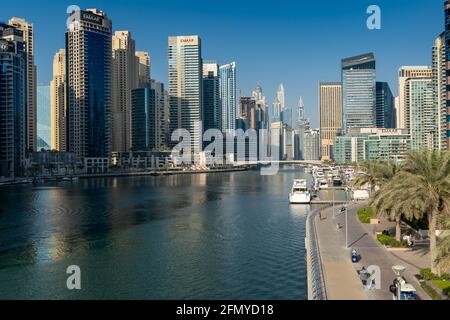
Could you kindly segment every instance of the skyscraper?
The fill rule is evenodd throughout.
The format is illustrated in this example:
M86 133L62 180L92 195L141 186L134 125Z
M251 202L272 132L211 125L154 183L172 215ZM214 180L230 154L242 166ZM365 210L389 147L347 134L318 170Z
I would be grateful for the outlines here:
M318 130L313 130L311 129L304 132L304 160L319 160L321 159L320 150L320 131Z
M342 84L343 106L343 128L345 133L350 128L361 128L376 127L376 122L375 106L376 100L376 89L375 78L376 74L375 70L376 66L375 59L373 53L370 53L348 58L342 60Z
M129 31L116 31L112 39L113 71L113 108L112 116L113 120L112 135L112 150L118 152L125 152L131 149L132 141L131 143L132 136L131 127L132 129L131 112L131 90L138 88L139 76L139 59L136 55L135 42Z
M237 110L236 83L236 66L235 62L220 66L219 71L220 87L221 109L221 129L224 131L228 130L232 130L236 128Z
M386 82L376 82L376 128L396 128L396 121L395 102L394 97L388 83Z
M136 51L136 56L138 59L138 69L139 87L145 87L145 85L149 83L151 78L151 61L150 56L148 52L140 51Z
M243 119L245 121L247 130L248 129L252 129L257 130L258 128L257 113L257 108L256 101L254 97L241 97L239 100L239 118Z
M109 157L111 153L111 133L112 121L111 117L112 105L112 23L104 12L97 9L89 9L81 12L73 12L69 18L69 28L66 34L67 73L68 97L68 126L67 130L68 140L68 150L82 157Z
M252 93L252 97L256 100L257 116L258 130L261 129L269 129L269 116L266 98L263 94L263 90L261 86L257 85L255 89Z
M132 131L132 148L134 151L155 150L159 150L166 146L166 136L168 104L163 84L155 81L152 81L145 87L132 90L132 120L133 124Z
M437 124L438 120L436 116L434 101L434 93L432 79L431 77L429 78L408 78L405 82L405 91L404 95L405 101L405 106L409 113L406 116L407 123L406 124L411 136L411 145L413 149L417 149L426 148L430 149L437 148L439 141L439 137L437 129Z
M27 85L26 79L27 73L27 54L23 37L23 31L16 28L0 23L0 179L4 178L11 179L22 174L25 156L28 143L26 131L27 127L26 124L26 101L27 97L26 93Z
M447 84L446 81L446 66L445 33L442 33L435 41L435 43L432 49L432 75L434 92L435 110L437 119L437 129L439 137L439 140L437 144L438 149L443 150L448 150L447 135L447 116L446 93Z
M341 83L319 83L319 101L320 123L321 150L322 160L327 161L333 159L333 143L336 136L342 132L342 87Z
M398 76L398 109L399 117L397 120L397 128L404 129L408 128L409 118L409 112L407 104L405 98L405 89L406 81L410 78L431 78L432 74L432 70L427 66L404 66L399 69Z
M203 127L204 131L211 129L220 129L221 119L220 99L219 80L219 68L218 64L214 61L204 61L203 64Z
M26 54L26 128L27 150L36 151L37 147L37 113L36 90L36 67L34 63L34 29L33 24L26 21L25 19L13 17L9 20L9 24L22 31L23 33L24 50Z
M201 148L201 137L202 131L201 127L202 113L202 71L201 40L199 36L195 35L193 36L177 36L169 37L168 42L169 82L170 106L170 134L177 129L184 129L188 130L191 136L191 148Z
M448 54L450 51L450 0L447 0L444 5L445 15L445 40L446 62L446 74L448 75L450 72L450 55ZM450 88L449 90L450 82L450 77L446 75L446 82L447 86L446 93L447 120L447 136L448 150L450 150L450 94L449 96Z
M66 97L67 91L67 79L66 64L67 58L65 49L61 49L54 55L53 64L53 78L50 84L51 106L51 150L66 151L68 150L67 145L67 101Z

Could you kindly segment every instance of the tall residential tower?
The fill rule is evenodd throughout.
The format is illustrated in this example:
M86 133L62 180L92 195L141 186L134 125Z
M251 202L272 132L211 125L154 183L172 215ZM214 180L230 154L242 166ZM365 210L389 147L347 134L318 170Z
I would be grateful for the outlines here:
M105 13L97 9L88 9L84 11L71 13L66 38L68 101L68 126L67 130L68 140L68 150L82 157L111 157L111 138L112 86L112 23Z

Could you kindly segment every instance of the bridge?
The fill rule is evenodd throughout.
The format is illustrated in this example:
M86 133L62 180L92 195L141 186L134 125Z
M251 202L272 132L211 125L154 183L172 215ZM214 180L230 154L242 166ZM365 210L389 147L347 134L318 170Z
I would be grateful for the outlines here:
M295 165L306 166L310 165L315 166L322 166L322 161L308 160L266 160L262 161L239 161L234 163L234 166L256 165L268 166L271 165Z

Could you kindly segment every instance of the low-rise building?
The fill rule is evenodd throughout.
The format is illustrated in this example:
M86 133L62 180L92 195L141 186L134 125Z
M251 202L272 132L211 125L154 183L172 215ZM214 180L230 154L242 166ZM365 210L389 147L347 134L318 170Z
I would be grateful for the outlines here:
M337 164L344 164L357 163L366 160L391 160L402 161L411 149L411 139L408 130L402 129L359 128L354 128L349 130L348 134L335 137L335 160Z

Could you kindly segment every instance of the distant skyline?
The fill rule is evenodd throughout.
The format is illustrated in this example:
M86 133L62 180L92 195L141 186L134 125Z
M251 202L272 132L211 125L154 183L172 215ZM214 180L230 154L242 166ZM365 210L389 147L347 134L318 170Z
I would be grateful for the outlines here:
M221 65L236 61L237 67L237 92L249 97L257 84L261 85L269 106L274 101L279 84L283 82L286 92L286 107L295 109L300 96L304 98L306 116L310 118L314 127L319 126L318 99L318 82L340 81L340 59L373 51L377 62L377 81L387 81L395 96L397 92L397 71L401 65L431 65L431 49L435 39L444 30L443 0L379 0L375 1L349 0L339 2L328 0L318 2L302 1L284 1L279 3L260 1L228 1L224 6L206 1L187 1L175 0L171 2L132 0L126 2L109 0L41 2L24 0L20 2L9 2L1 8L0 21L5 21L14 16L24 18L34 24L37 68L37 83L48 85L52 76L52 61L54 53L64 46L64 36L66 29L66 8L74 3L83 9L95 7L105 11L113 23L113 30L129 30L136 41L136 49L150 52L152 64L152 77L167 84L167 47L168 35L199 35L202 39L203 59L215 59ZM366 28L366 8L373 3L381 7L382 13L382 30L373 31Z

